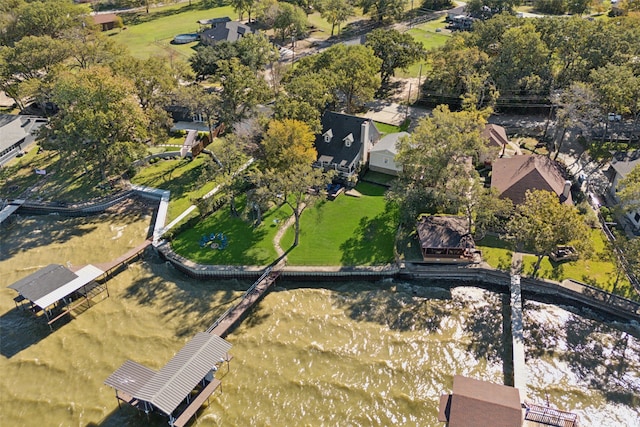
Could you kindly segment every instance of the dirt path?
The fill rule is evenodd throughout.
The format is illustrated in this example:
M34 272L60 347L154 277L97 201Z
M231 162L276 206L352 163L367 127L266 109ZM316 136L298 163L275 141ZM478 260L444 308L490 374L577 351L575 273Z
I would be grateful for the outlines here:
M280 241L287 229L295 223L295 216L292 214L281 226L274 237L273 242L275 248L279 258L281 258L281 262L286 262L285 252L280 245ZM302 212L306 205L302 204L300 208Z

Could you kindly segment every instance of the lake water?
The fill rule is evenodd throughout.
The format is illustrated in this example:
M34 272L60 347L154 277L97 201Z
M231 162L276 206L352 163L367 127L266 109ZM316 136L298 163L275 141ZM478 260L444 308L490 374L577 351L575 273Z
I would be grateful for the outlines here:
M281 283L227 339L233 344L230 371L221 368L222 392L213 395L209 405L200 411L196 426L437 426L437 401L441 392L450 391L454 373L503 384L505 375L503 323L504 301L500 294L472 287L424 287L417 283L387 281L322 284ZM0 232L0 426L167 426L165 417L145 417L125 406L119 411L113 390L102 382L128 358L158 370L197 332L202 331L242 295L249 283L236 281L197 281L188 279L152 255L109 281L110 296L52 333L47 326L14 308L14 291L5 287L49 263L81 265L108 261L140 243L147 234L150 216L104 215L91 218L25 217ZM525 330L529 376L529 400L577 412L584 426L640 426L640 327L636 324L605 321L558 306L529 301L525 303Z

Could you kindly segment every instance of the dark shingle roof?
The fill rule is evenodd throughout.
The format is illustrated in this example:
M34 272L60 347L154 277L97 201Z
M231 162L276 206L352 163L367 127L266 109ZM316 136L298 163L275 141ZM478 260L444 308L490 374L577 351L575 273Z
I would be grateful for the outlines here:
M417 230L421 248L474 248L475 244L473 239L468 232L468 219L458 216L427 216L421 218L417 225Z
M353 167L360 159L360 155L362 148L362 142L361 138L362 124L370 121L370 119L363 118L329 111L325 111L322 117L322 133L316 137L315 145L319 159L324 156L331 162L346 167ZM325 142L323 135L331 129L332 137L330 142ZM353 141L348 148L344 142L344 139L352 134ZM374 141L379 134L375 126L371 125L369 132L375 132Z
M225 40L233 43L245 35L255 32L252 28L237 21L228 21L214 24L212 28L206 30L201 33L201 37L203 41L211 43L212 42L214 43Z

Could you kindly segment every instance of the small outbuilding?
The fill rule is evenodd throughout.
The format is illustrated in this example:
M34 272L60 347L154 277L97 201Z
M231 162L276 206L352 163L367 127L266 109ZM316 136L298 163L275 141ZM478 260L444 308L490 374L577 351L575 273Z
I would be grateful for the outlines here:
M398 152L396 148L399 140L402 138L411 136L406 132L399 132L397 133L390 133L381 138L371 149L369 155L369 168L370 170L390 175L397 176L402 169L402 165L395 162L395 158Z
M469 225L467 218L458 216L424 216L417 222L417 234L422 255L424 262L447 263L466 263L473 262L476 252L474 239L468 231Z
M102 13L100 14L96 14L92 16L94 24L100 27L102 31L108 31L114 29L118 23L121 23L121 18L117 15L113 13Z

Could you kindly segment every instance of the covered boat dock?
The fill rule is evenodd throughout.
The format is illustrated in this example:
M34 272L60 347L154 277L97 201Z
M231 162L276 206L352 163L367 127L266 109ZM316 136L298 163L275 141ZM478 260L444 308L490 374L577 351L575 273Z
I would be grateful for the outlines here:
M217 335L201 332L196 335L163 367L157 372L135 362L128 360L103 382L116 390L116 398L130 405L147 414L153 411L157 411L169 417L169 425L177 427L182 427L192 418L201 406L222 383L213 377L221 363L230 361L229 351L232 345Z
M85 266L74 272L64 266L56 264L51 264L9 286L20 294L14 300L17 308L27 308L37 315L43 314L49 326L66 315L71 315L71 311L85 304L90 308L92 298L105 291L108 297L107 284L98 284L95 280L104 275L104 271L90 264Z

